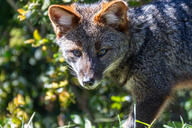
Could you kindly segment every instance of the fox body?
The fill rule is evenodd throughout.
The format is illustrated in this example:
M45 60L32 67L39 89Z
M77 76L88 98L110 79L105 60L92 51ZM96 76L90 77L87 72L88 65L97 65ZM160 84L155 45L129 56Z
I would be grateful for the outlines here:
M103 77L108 76L121 84L125 84L131 91L137 102L136 107L136 119L146 123L151 123L159 114L163 109L170 97L170 95L176 88L192 87L192 4L192 0L164 0L153 2L138 8L129 9L126 2L119 0L109 2L105 1L91 5L75 3L71 5L52 5L49 9L49 17L51 21L57 37L57 42L66 60L76 73L80 84L87 89L93 89L98 86ZM124 126L126 128L134 128L134 117L133 108L132 108L128 119ZM136 128L143 128L144 126L140 124L136 124Z

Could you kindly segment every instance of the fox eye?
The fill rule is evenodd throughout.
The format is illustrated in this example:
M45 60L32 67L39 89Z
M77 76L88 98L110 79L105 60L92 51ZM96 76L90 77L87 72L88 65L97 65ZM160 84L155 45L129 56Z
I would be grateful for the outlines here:
M100 57L104 56L108 51L108 49L104 48L102 49L97 52L97 56Z
M81 51L76 49L77 50L72 50L73 55L77 57L80 57L82 55Z

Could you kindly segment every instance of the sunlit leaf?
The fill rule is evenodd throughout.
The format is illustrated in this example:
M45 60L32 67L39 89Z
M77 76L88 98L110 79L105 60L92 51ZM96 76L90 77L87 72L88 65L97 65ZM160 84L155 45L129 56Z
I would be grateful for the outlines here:
M24 21L26 18L26 16L22 15L18 15L18 19L21 21Z
M61 66L59 69L60 71L65 72L67 70L67 66Z
M41 9L43 10L47 9L50 4L50 0L44 0L43 3L43 5Z
M12 121L17 127L21 126L21 121L18 117L14 117L13 116Z
M17 10L19 14L23 15L23 16L27 14L27 10L26 12L25 10L21 8Z
M20 94L18 94L17 97L15 97L13 102L15 102L13 103L17 105L15 106L24 105L25 105L25 102L23 96Z
M42 51L46 51L47 49L47 47L46 46L42 46Z
M8 104L7 110L11 113L13 113L16 107L16 105L11 102Z
M40 39L40 43L43 44L48 42L48 40L44 38L41 40Z
M56 95L52 92L54 91L49 90L51 91L47 91L46 93L45 100L49 100L54 101L56 100Z
M34 33L33 31L33 36L35 40L40 41L41 39L41 37L37 29L35 29Z
M52 88L58 88L59 86L59 84L55 82L52 82Z
M59 85L60 87L64 87L68 84L68 80L63 80L65 81L60 81Z
M85 128L92 128L93 127L90 121L91 120L85 119Z
M28 120L28 116L27 113L21 110L16 113L17 117L19 117L25 121Z
M29 39L23 42L26 44L31 44L35 42L35 40L33 39Z
M119 96L111 96L111 100L117 102L121 102L121 97Z
M0 82L4 81L5 79L5 73L6 72L2 71L0 73Z
M113 103L111 106L112 109L115 109L120 110L122 107L123 106L119 103Z
M63 57L60 57L59 60L59 62L63 63L65 60Z

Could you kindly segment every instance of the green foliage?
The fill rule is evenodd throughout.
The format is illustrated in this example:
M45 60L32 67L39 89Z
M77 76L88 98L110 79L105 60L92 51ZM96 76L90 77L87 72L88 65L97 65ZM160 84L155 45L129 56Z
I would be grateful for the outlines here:
M65 3L70 3L71 1L66 0L5 0L1 0L0 5L3 5L0 9L0 36L1 34L0 43L0 127L11 128L15 127L30 128L57 128L55 127L65 128L77 126L81 128L115 128L121 126L121 119L126 119L131 102L131 97L124 87L117 86L112 82L106 79L97 90L91 91L87 91L80 88L76 78L71 73L70 69L59 51L57 46L55 43L55 37L49 19L48 21L47 10L48 6L52 4ZM192 117L192 93L181 91L178 94L178 99L177 108L180 108L179 115L182 114L182 116L187 122L191 123ZM175 113L166 112L161 120L160 127L162 127L162 123L166 124L168 120L172 119L175 120ZM131 1L129 5L137 6L146 2L139 2ZM90 0L84 1L88 3L94 2ZM168 122L169 127L173 126ZM10 5L10 1L14 2Z
M181 122L172 122L167 125L163 125L164 127L165 128L192 128L192 125L191 125L184 123L184 121L182 117L179 118L181 118Z

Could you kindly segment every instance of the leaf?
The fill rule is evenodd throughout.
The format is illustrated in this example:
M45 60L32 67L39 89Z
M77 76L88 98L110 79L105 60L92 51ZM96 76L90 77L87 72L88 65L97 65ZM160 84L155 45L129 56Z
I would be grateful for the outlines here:
M26 18L26 16L22 15L20 15L17 17L20 21L24 21Z
M19 14L17 18L21 21L24 21L26 19L26 15L28 11L25 11L25 10L21 8L17 10L20 15Z
M46 46L42 46L42 51L46 51L47 49L47 47Z
M66 80L62 81L60 81L59 86L60 87L65 87L68 83L68 81Z
M15 117L14 118L13 116L12 121L16 126L20 126L21 124L21 120L19 118Z
M119 96L111 96L111 100L115 102L121 102L121 97Z
M85 119L85 128L92 128L92 126L91 122L87 119Z
M43 10L47 9L50 4L50 0L44 0L43 5L41 9Z
M41 37L37 29L35 29L34 33L33 31L33 36L35 40L40 41L41 39Z
M62 57L60 57L59 60L60 63L62 63L66 60Z
M21 8L17 10L19 14L24 16L25 15L27 14L27 10L26 12L25 10Z
M74 115L72 115L73 121L75 124L82 124L82 120L80 116L76 114Z
M112 105L111 103L111 108L114 109L120 110L122 107L123 106L119 103L113 103Z
M35 42L35 40L33 39L29 39L23 42L26 44L31 44Z
M48 42L48 39L44 38L41 40L40 39L40 44L43 44Z
M167 125L163 125L164 128L174 128Z

